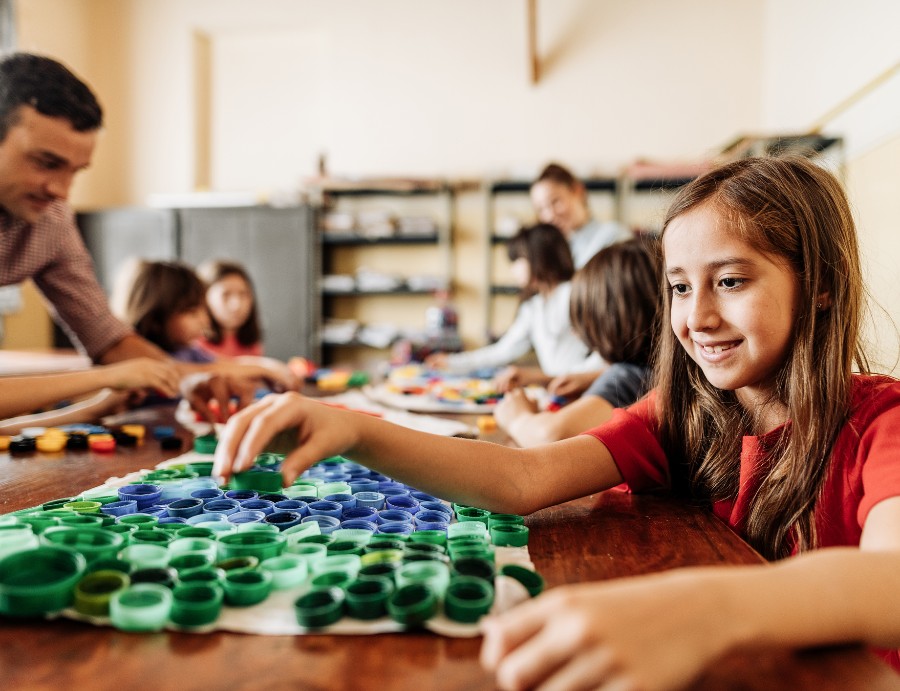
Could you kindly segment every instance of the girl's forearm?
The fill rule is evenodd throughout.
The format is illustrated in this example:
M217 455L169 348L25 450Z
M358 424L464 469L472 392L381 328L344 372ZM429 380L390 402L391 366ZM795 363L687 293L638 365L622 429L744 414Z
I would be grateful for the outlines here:
M115 401L113 392L108 389L104 389L81 401L61 408L41 413L19 416L3 420L0 424L0 434L14 435L20 433L22 429L29 427L49 427L77 423L93 422L109 412Z
M108 385L103 376L105 369L99 368L88 370L54 374L4 378L0 379L0 418L5 418L25 413L103 388Z
M886 648L900 647L900 552L878 552L847 548L829 548L781 561L771 566L730 569L704 569L702 590L709 588L718 589L727 597L722 617L727 623L726 639L732 648L757 645L796 648L859 642Z
M442 498L502 512L524 514L611 487L621 482L621 478L606 448L595 439L586 437L561 442L570 445L568 452L549 451L549 447L517 449L487 442L446 437L418 432L363 415L359 421L359 442L346 455L364 464ZM435 467L442 468L440 473L433 472Z

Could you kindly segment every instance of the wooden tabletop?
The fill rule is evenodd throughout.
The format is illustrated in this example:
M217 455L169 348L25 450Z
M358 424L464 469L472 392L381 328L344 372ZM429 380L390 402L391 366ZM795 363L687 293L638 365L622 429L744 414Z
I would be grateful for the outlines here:
M478 665L479 639L456 639L425 633L337 636L320 635L270 636L218 632L203 634L176 633L134 634L63 619L49 621L0 618L0 678L7 689L57 689L61 686L117 690L136 683L147 689L255 689L266 688L343 689L493 689L493 680ZM761 564L762 558L706 510L663 497L628 494L613 490L534 513L525 519L531 530L529 548L532 560L549 587L703 564ZM849 647L796 654L783 651L764 651L721 659L692 689L899 689L900 677L865 649ZM0 514L36 505L104 483L107 478L154 465L181 452L165 452L151 439L139 447L107 455L84 452L16 457L0 453ZM157 423L172 424L172 410L163 408L152 413ZM191 439L186 431L178 430L188 450Z

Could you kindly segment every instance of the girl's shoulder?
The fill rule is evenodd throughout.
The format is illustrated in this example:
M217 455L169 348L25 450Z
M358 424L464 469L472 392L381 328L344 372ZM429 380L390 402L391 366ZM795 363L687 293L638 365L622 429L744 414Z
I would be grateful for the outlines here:
M888 410L900 407L900 380L888 375L854 375L853 380L851 406L851 413L854 418L877 416Z

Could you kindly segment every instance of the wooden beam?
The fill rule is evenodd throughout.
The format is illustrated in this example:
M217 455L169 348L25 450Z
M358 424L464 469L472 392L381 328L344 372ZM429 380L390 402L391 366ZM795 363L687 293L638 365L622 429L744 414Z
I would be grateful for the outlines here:
M537 0L527 0L527 17L528 39L528 49L531 74L531 82L533 85L538 83L540 77L537 41Z

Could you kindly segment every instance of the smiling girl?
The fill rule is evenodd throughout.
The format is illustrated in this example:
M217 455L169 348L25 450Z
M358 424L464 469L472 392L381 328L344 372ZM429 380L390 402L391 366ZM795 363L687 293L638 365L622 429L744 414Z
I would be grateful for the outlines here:
M224 476L249 467L270 438L281 429L296 427L297 449L286 458L283 471L287 484L316 460L340 453L440 497L504 512L525 513L625 483L634 491L666 488L691 501L699 500L776 564L765 566L679 569L657 575L556 588L486 623L482 659L503 688L681 688L719 657L733 649L772 646L791 648L861 642L877 648L899 670L900 622L900 384L890 377L852 372L869 370L859 336L864 293L855 230L845 193L833 175L801 158L743 159L706 174L684 188L668 213L663 229L664 303L670 322L661 329L653 392L584 435L531 449L513 449L481 442L424 435L363 415L333 410L295 395L267 398L232 418L218 447L215 471Z

